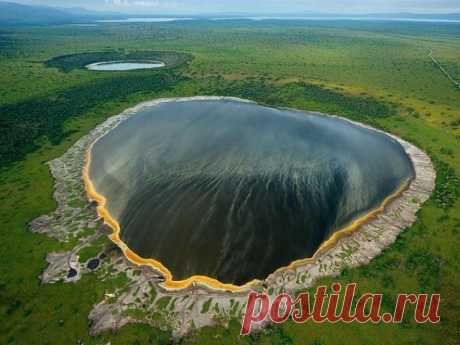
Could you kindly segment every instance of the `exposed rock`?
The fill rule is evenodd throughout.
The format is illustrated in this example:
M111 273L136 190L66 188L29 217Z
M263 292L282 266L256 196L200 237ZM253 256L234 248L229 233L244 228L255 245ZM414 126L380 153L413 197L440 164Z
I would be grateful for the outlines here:
M46 260L49 264L45 271L41 274L40 278L42 283L53 283L63 279L66 275L70 268L70 258L73 252L64 252L62 253L49 253L46 258Z

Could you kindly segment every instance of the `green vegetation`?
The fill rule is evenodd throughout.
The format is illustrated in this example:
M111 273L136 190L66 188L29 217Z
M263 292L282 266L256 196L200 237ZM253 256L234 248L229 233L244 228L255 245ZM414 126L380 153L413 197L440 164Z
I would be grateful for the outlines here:
M184 78L169 72L155 72L149 75L133 75L99 80L88 85L83 85L75 87L43 97L37 98L0 107L0 112L2 116L0 120L0 167L6 164L24 157L26 153L31 152L39 147L36 140L41 137L45 137L54 145L59 143L71 133L72 129L64 130L63 125L67 118L78 116L97 106L114 99L122 101L131 94L138 92L168 91L179 81Z
M99 253L101 253L104 248L104 244L105 245L109 242L106 236L102 236L100 237L94 241L88 246L79 251L78 256L79 254L79 262L84 263L91 259L96 257Z
M437 206L445 209L453 207L460 196L460 180L455 174L454 169L444 162L438 159L434 159L434 161L437 173L437 184L432 197ZM443 152L445 148L441 148L441 152Z
M209 298L202 306L201 313L203 314L208 312L212 301L212 298Z
M164 310L166 309L168 305L171 300L171 297L169 296L165 296L161 298L156 302L156 306L157 306L159 310Z
M309 83L303 82L292 82L285 84L281 87L269 80L253 78L247 78L243 80L236 80L228 82L223 77L217 77L206 80L206 86L200 90L203 93L217 95L230 95L276 106L293 106L300 108L314 110L321 110L325 112L332 113L340 112L340 114L356 118L362 118L366 116L372 117L377 116L379 117L388 116L394 113L393 108L382 102L369 97L345 94Z
M45 266L45 253L64 250L65 245L45 236L30 233L26 227L27 222L54 209L52 180L45 162L59 156L80 137L106 118L141 101L159 97L186 96L205 94L245 97L267 104L341 114L384 129L408 140L430 153L438 172L436 191L430 201L420 210L417 222L403 233L391 247L367 266L347 270L339 277L320 282L358 282L360 292L371 291L385 294L385 308L389 308L398 292L441 292L441 323L417 325L409 317L403 324L285 324L270 327L259 334L240 339L238 321L231 321L229 328L207 327L182 340L182 344L383 344L457 344L460 304L460 258L459 254L460 202L459 198L460 92L433 64L428 55L430 48L442 66L458 78L460 69L460 25L454 24L363 22L245 22L192 21L181 23L106 24L95 27L52 26L44 27L20 27L0 30L0 237L0 294L1 344L63 344L75 344L82 340L85 344L168 344L168 333L140 324L128 325L115 334L105 334L89 337L87 316L93 305L124 284L123 277L106 281L97 280L95 274L87 274L77 283L40 285L37 277ZM98 54L137 54L160 51L193 53L194 59L171 69L108 73L93 72L80 68ZM156 303L166 311L170 300L160 300Z

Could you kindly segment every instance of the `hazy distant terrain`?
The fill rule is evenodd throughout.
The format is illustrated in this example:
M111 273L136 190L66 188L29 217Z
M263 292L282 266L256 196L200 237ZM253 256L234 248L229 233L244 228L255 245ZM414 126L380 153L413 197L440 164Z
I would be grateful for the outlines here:
M128 13L124 7L125 12L93 11L77 7L57 7L26 5L13 2L0 1L0 24L7 25L36 24L34 25L56 24L89 23L100 20L119 20L124 21L128 19L134 21L137 19L145 21L146 18L175 18L219 20L228 19L249 19L258 20L265 19L290 20L301 19L318 20L325 19L329 20L333 19L364 20L402 20L400 19L423 21L456 21L460 20L460 13L451 13L425 14L405 12L397 13L380 13L358 14L336 13L318 13L312 12L279 14L275 12L272 14L268 13L260 14L256 12L243 13L217 12L215 13L187 15L186 14L178 15L164 14L152 12L140 13Z
M53 8L49 8L38 6L29 6L13 3L8 3L0 2L0 23L12 25L23 24L40 24L63 23L71 23L79 20L78 16L77 16L65 11Z
M0 2L0 25L10 25L33 24L39 25L50 24L61 24L82 23L101 18L110 18L123 17L120 15L94 12L79 8L60 8L41 6L36 6L26 5L10 2Z

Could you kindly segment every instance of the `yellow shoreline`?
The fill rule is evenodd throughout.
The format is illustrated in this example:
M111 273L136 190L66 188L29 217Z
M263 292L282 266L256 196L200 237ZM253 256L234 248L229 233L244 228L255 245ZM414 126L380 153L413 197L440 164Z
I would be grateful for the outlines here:
M86 154L85 161L82 174L86 191L90 201L94 201L98 202L97 213L103 219L105 224L109 225L113 232L109 237L112 241L119 246L126 258L134 264L150 266L162 273L165 279L163 286L167 289L184 289L194 283L202 283L212 288L236 292L244 290L260 282L259 280L253 280L241 286L223 283L213 278L207 276L199 275L192 276L184 280L174 280L171 272L160 262L154 259L142 258L134 252L124 243L120 237L120 225L112 216L106 208L106 198L98 193L89 177L89 169L92 157L91 153L93 146L98 140L97 138L89 147ZM371 211L367 214L353 221L349 225L335 232L329 239L322 243L312 257L303 259L295 260L287 266L279 268L269 275L270 276L281 271L292 269L304 264L314 262L317 256L333 246L340 238L350 235L364 224L373 219L380 213L383 212L386 206L401 195L410 185L413 179L408 179L399 189L385 199L380 206Z

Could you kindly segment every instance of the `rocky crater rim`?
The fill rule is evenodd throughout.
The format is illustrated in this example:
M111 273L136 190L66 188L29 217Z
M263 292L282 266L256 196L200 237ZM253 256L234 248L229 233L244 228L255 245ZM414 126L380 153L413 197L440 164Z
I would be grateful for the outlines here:
M166 65L159 69L168 69L177 67L186 64L192 60L193 60L193 55L189 53L174 51L144 50L134 50L115 50L89 51L55 56L43 62L47 68L56 68L64 72L69 72L76 69L87 69L86 66L102 62L109 62L128 61L137 62L142 61L157 62L161 62Z
M100 135L90 144L86 151L85 161L82 175L88 198L92 202L98 202L97 213L113 231L109 237L121 250L126 258L134 264L142 266L150 266L164 276L163 288L170 290L178 290L185 289L194 284L203 284L208 288L233 292L240 292L248 290L262 282L258 280L254 280L242 285L227 284L207 276L195 275L183 280L175 280L169 270L160 261L150 258L142 258L127 246L120 238L120 226L118 222L109 212L106 207L106 198L98 193L89 177L89 168L91 160L91 153L93 145L101 138L125 120L143 108L150 107L165 102L172 102L208 100L230 100L258 104L253 101L231 97L207 96L198 96L194 97L158 99L141 103L114 116L121 116L120 121L114 126L109 126L102 124L98 126ZM414 184L420 184L420 173L425 170L433 172L426 190L426 199L430 195L434 186L434 172L431 162L426 154L411 144L393 135L360 123L339 116L312 112L311 113L324 116L337 117L341 119L386 135L396 140L404 149L414 167L414 177L404 182L395 192L384 199L380 206L353 221L330 236L311 257L293 261L287 266L279 268L267 277L265 281L275 280L278 275L297 269L300 267L317 263L320 258L325 255L338 244L341 240L359 232L363 225L369 225L385 216L387 208L396 203L407 203L410 197L410 191ZM419 209L424 200L420 200L420 205L417 205L415 212ZM382 249L388 245L376 243ZM304 113L302 110L288 109Z

